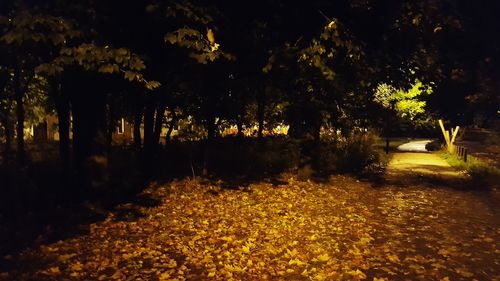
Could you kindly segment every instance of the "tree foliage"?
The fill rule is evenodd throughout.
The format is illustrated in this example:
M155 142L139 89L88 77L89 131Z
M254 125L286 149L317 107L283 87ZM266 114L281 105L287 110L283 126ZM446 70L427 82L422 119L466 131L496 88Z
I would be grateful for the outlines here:
M398 116L412 120L419 114L425 113L426 101L421 99L421 96L426 95L430 95L432 92L432 88L427 85L423 85L423 83L417 80L416 82L412 84L410 89L406 90L402 89L396 89L394 86L383 83L379 84L376 89L374 95L374 101L376 102L386 109L395 110Z

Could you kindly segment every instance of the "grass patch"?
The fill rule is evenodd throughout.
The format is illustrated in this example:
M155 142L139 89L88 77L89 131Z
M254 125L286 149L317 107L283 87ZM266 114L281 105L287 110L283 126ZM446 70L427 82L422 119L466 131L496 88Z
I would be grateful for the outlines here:
M457 169L466 171L471 176L473 180L483 183L493 184L493 183L497 184L497 182L500 178L500 169L490 165L487 163L473 156L468 155L467 162L462 161L458 156L449 153L445 151L442 151L438 154L443 158L453 167Z

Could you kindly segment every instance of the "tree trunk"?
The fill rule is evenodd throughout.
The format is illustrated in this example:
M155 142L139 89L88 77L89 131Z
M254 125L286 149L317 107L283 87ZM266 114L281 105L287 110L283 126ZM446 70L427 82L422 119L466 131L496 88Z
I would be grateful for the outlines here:
M313 131L314 129L313 135L314 145L312 163L313 170L316 172L320 171L321 167L320 166L321 142L321 123L322 117L321 119L321 114L318 113L315 117Z
M241 116L238 116L236 121L238 122L236 122L237 128L237 135L239 139L240 137L240 140L243 136L243 124Z
M73 128L74 159L76 171L77 181L83 196L93 196L100 192L104 191L109 183L108 167L106 145L106 94L104 91L107 80L98 75L86 73L79 73L77 80L73 81L73 94L71 99L73 116L74 117Z
M60 82L51 81L52 89L52 95L55 102L58 120L59 144L59 152L62 168L62 180L65 184L69 178L69 172L71 171L70 154L70 142L69 138L70 122L70 108L68 96L63 94Z
M5 113L4 123L5 133L5 138L6 140L4 150L4 154L3 159L4 157L4 163L6 163L10 162L10 159L12 151L12 144L14 128L14 125L12 121L11 114L10 110L6 112Z
M23 166L25 163L25 156L24 128L25 114L23 102L23 94L21 86L21 79L20 74L21 76L20 62L18 61L15 66L14 89L15 94L16 108L17 124L16 128L17 140L17 158L19 165Z
M207 135L208 140L213 140L216 136L216 132L217 126L215 120L216 120L214 112L210 112L208 117L207 120L207 131L208 137Z
M390 138L389 140L391 127L390 122L391 116L389 111L387 111L386 120L386 127L385 132L386 138L386 142L385 151L387 155L389 153L390 143Z
M140 151L142 145L141 134L140 130L142 122L143 116L143 104L140 102L138 102L135 109L134 118L133 137L134 141L134 145L137 151Z
M202 172L203 176L207 176L209 174L210 166L210 151L212 147L216 133L216 129L217 127L215 121L215 113L212 111L210 111L207 117L207 138L203 143L202 147L203 163L203 170Z
M154 160L154 126L155 104L154 99L151 95L146 98L146 103L144 115L144 142L143 149L141 154L140 163L140 168L144 176L148 177L152 175L152 172L155 165Z
M154 147L158 147L159 141L160 143L160 138L164 120L164 116L166 108L165 102L161 102L157 110L155 120L154 128L153 143Z
M144 150L147 152L151 152L154 142L154 119L155 111L154 102L152 98L153 97L149 97L147 101L146 107L144 115Z
M265 106L264 93L257 93L257 110L258 130L258 139L261 140L263 139L264 119Z
M166 145L171 139L171 135L175 126L177 121L177 117L175 112L175 108L173 109L172 110L172 120L170 122L168 130L166 136Z
M111 104L111 94L107 94L106 97L106 149L108 152L108 156L111 149L111 146L113 142L113 132L115 129L115 120L114 115L113 108Z

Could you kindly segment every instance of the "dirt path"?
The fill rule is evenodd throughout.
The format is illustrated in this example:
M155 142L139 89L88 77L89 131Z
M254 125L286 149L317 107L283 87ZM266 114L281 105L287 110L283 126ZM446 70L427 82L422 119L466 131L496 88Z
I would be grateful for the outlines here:
M437 155L426 151L425 146L429 141L425 141L419 141L411 142L401 145L397 148L399 152L393 154L391 160L388 164L386 171L386 180L393 183L398 181L402 184L410 184L427 180L427 182L437 182L441 184L458 184L466 178L464 173L453 168L443 159Z
M387 170L387 174L391 176L411 173L409 174L431 175L447 177L462 177L463 174L452 167L443 159L435 154L427 153L405 152L400 153L395 153L388 165Z
M422 140L418 141L412 141L401 145L397 147L397 150L401 151L412 152L426 152L426 145L432 140Z

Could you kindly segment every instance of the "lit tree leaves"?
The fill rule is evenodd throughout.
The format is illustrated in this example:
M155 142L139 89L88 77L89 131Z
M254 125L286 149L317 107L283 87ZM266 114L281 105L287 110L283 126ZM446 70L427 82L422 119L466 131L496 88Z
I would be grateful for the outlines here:
M363 53L361 48L353 43L353 37L348 33L347 29L340 24L337 19L334 19L324 27L323 31L320 35L320 39L313 39L310 45L301 52L299 61L305 62L310 66L318 69L325 79L330 80L334 80L336 75L336 68L343 67L342 65L358 63Z
M215 40L214 28L207 27L214 25L214 19L211 14L216 12L203 7L194 5L188 1L180 2L167 7L167 18L172 18L182 23L180 27L172 31L165 34L164 38L165 42L190 50L189 56L201 64L206 64L221 58L228 60L235 60L234 56L221 50L221 44ZM206 28L206 33L201 30Z
M25 105L26 123L32 125L36 125L42 122L46 117L48 113L50 113L51 109L47 94L48 90L48 84L47 80L43 76L35 75L27 81L27 86L26 93L24 97L23 101Z
M220 44L215 41L215 37L212 29L208 29L206 36L201 32L191 28L185 27L176 30L165 35L165 41L173 45L177 45L180 47L188 49L192 51L189 56L197 61L198 63L205 64L212 62L220 58L224 58L228 60L235 60L234 56L231 55L220 50Z
M64 71L65 66L72 65L77 65L88 71L96 71L105 74L123 74L124 79L131 81L136 81L144 84L146 88L153 90L161 86L160 82L152 81L147 81L143 76L142 72L146 67L143 60L139 56L124 48L115 49L109 46L100 46L93 44L82 44L73 48L64 48L60 51L60 55L53 60L52 62L38 66L36 70L39 73L50 76L59 75Z
M187 19L192 22L202 25L207 25L213 23L214 19L207 11L207 10L201 7L197 6L193 4L189 1L184 1L178 2L172 5L167 7L166 12L166 16L172 18L183 18ZM151 6L149 9L151 10Z
M387 109L395 110L400 117L412 120L419 114L425 113L425 108L426 102L420 99L422 95L430 95L433 90L429 85L425 85L421 82L417 80L409 90L397 89L391 85L383 83L379 84L374 94L374 101L378 103Z
M79 30L75 29L74 25L70 22L62 18L49 15L33 15L26 11L21 13L20 13L14 18L3 24L7 26L7 32L0 37L0 41L10 45L20 46L31 43L40 44L49 44L55 46L62 46L68 43L69 40L79 38L83 35Z
M62 18L49 15L33 15L27 12L22 12L8 22L7 27L7 32L0 37L0 41L8 45L12 45L26 47L31 44L48 44L57 48L59 55L50 62L38 66L35 71L40 74L48 76L55 76L61 74L67 65L77 65L88 71L95 71L105 74L109 74L124 73L124 78L130 81L137 81L143 83L145 87L151 90L160 87L160 83L153 81L147 81L141 73L146 67L143 60L137 55L131 53L129 49L123 48L116 49L108 46L100 46L90 43L84 43L74 47L70 47L70 41L81 38L82 34L71 22Z

